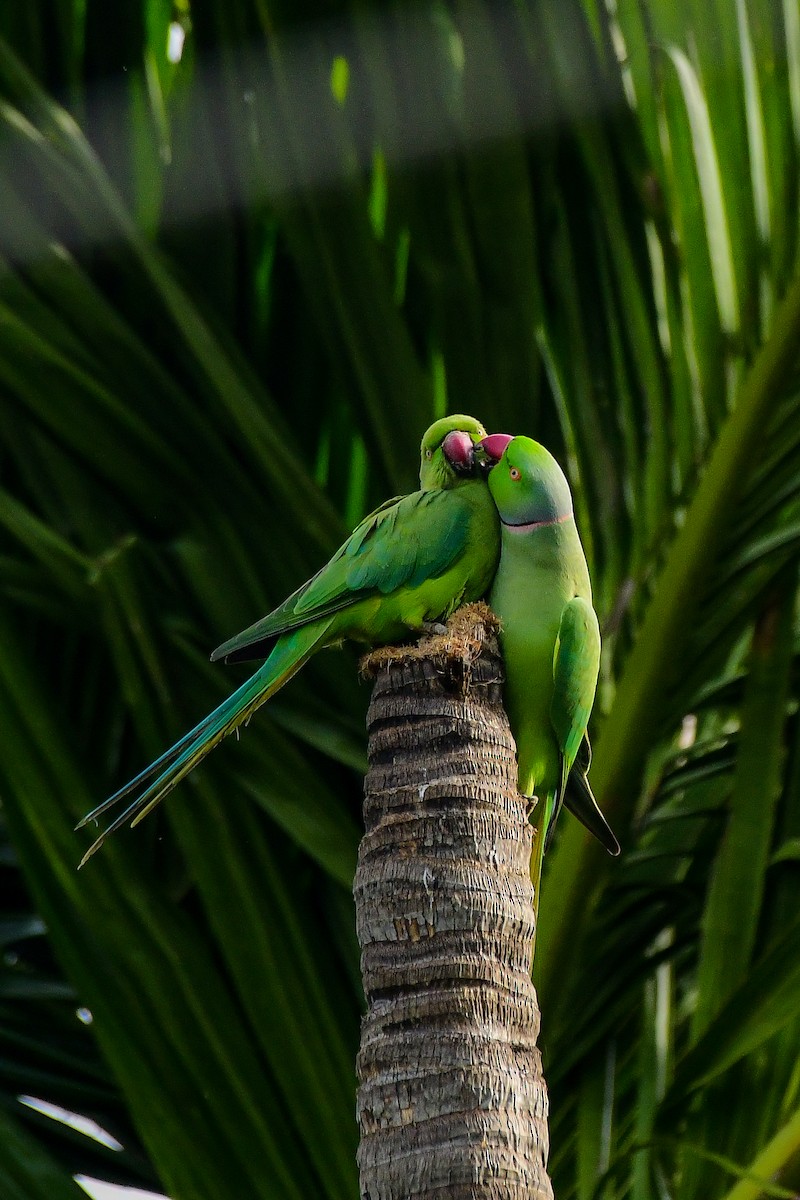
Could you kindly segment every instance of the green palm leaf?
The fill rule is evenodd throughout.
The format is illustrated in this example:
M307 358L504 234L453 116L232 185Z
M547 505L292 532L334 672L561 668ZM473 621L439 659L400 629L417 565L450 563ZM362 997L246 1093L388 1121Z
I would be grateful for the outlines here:
M134 5L113 17L100 4L34 3L0 12L0 485L0 777L4 820L33 901L16 884L3 896L10 949L23 963L0 977L1 1193L69 1195L75 1174L162 1186L174 1197L356 1195L353 1062L361 1003L348 888L358 840L365 697L349 654L321 656L151 819L75 874L83 846L73 822L205 714L242 677L207 664L207 650L263 614L318 568L367 508L414 483L418 437L434 413L470 410L495 429L530 433L552 447L569 469L605 637L591 779L624 842L622 861L606 862L567 821L547 861L537 959L552 1107L552 1168L557 1196L745 1200L768 1177L776 1194L797 1189L796 849L800 833L795 607L800 520L797 234L800 26L796 0L738 0L730 5L592 0L363 5L204 0ZM24 1110L20 1094L93 1115L125 1148L114 1152ZM166 56L171 23L186 35L180 63ZM28 961L44 930L58 961Z

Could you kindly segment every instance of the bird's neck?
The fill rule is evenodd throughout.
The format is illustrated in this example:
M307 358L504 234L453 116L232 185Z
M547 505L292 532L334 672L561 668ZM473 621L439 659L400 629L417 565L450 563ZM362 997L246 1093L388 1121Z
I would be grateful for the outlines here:
M583 559L583 553L573 514L549 521L533 522L525 526L501 524L503 555L527 569L538 564L550 564L567 558L571 561L573 554Z
M574 523L573 513L569 512L561 515L521 523L502 521L504 530L508 530L510 535L516 535L529 534L533 532L559 526L571 521Z

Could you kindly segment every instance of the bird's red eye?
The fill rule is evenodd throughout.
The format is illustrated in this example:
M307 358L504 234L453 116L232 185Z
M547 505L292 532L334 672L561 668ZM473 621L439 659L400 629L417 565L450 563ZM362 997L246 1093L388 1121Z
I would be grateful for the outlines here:
M521 473L517 467L511 467L509 471L510 478L515 481L519 480L521 476Z

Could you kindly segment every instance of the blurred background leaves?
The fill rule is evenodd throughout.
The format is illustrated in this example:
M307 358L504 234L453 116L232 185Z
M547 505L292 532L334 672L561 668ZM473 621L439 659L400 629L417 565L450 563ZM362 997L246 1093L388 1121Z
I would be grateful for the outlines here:
M348 4L333 0L141 0L113 10L92 0L33 0L0 8L0 900L0 1192L23 1200L78 1194L75 1175L165 1190L173 1199L356 1197L354 1067L361 999L349 888L358 840L365 701L351 651L321 655L137 831L115 839L79 876L75 820L152 758L231 690L243 674L209 666L208 650L265 612L317 569L359 517L390 494L414 488L420 433L444 410L472 412L491 429L530 433L551 447L569 470L605 636L592 779L624 847L612 863L565 817L546 866L537 967L551 1108L551 1166L558 1200L781 1197L800 1190L800 748L796 604L800 519L798 200L800 121L800 10L796 1L472 0ZM93 1119L109 1136L99 1141L47 1115L46 1104Z

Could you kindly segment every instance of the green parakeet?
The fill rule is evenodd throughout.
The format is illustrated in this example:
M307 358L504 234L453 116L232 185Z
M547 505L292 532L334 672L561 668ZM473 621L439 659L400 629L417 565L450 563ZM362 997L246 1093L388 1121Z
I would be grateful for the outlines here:
M483 439L482 446L493 465L487 482L501 519L501 559L488 600L501 622L501 642L506 667L505 704L517 748L519 790L524 796L537 797L542 805L535 850L540 864L563 802L568 806L613 855L619 853L619 844L597 805L586 778L591 758L587 728L596 690L601 644L586 560L575 523L569 484L554 457L533 439L500 434Z
M107 837L129 820L135 825L226 736L243 723L321 648L348 638L372 646L400 640L451 614L459 605L482 597L490 586L500 553L499 520L474 452L485 431L475 419L458 414L433 423L421 442L420 491L387 502L362 521L326 566L271 613L213 651L212 661L238 662L255 658L267 658L256 673L206 718L140 774L82 820L79 827L96 820L126 796L136 797L88 849L81 865L101 846Z

